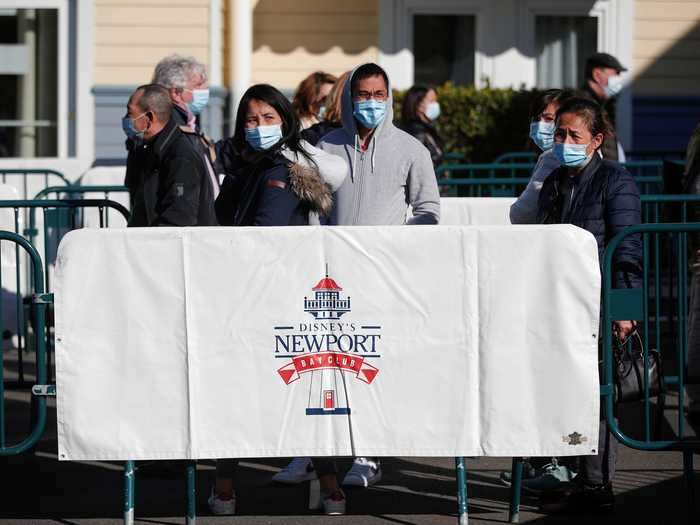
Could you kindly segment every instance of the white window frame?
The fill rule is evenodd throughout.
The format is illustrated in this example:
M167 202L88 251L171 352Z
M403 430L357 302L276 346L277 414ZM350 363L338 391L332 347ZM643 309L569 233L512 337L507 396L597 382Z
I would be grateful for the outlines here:
M69 179L88 168L94 159L94 103L91 91L93 82L94 68L93 62L94 52L94 2L81 0L0 0L0 7L18 9L56 9L58 30L57 115L57 157L39 158L15 157L0 159L0 167L50 167L65 171ZM76 9L77 31L76 60L76 93L69 93L69 9ZM69 134L69 121L72 116L75 120L75 156L68 155ZM75 115L69 115L69 99L72 95L76 97Z
M490 76L491 60L480 51L483 47L481 43L483 38L481 31L482 23L481 16L492 0L444 0L437 2L433 0L380 0L380 45L379 62L387 71L392 81L393 87L399 89L406 89L414 84L413 23L413 16L418 15L468 15L475 16L475 39L474 78L476 87L483 87L484 79Z
M517 48L521 50L523 60L529 64L524 70L530 74L522 79L526 87L532 88L536 86L536 47L535 20L536 16L586 16L596 18L598 23L597 38L597 48L599 52L606 52L616 57L629 70L623 75L624 85L629 85L634 77L634 67L632 49L634 18L634 0L568 0L564 3L560 0L522 0L517 3L517 19L519 20ZM625 89L617 99L616 132L626 149L631 149L632 125L631 94Z
M535 16L539 15L562 16L590 16L598 19L598 50L616 56L629 70L623 77L626 86L634 77L632 47L634 20L634 0L397 0L380 0L379 62L387 71L395 88L405 89L414 84L413 27L413 16L417 14L475 15L475 84L479 89L487 83L494 87L535 88L536 80ZM629 89L625 89L617 98L617 133L625 147L629 149L632 145L631 100Z

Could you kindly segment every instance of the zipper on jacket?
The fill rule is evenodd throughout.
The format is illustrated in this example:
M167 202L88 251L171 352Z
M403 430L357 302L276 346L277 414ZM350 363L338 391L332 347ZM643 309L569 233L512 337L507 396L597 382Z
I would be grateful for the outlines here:
M354 206L353 207L352 224L357 224L359 219L361 205L363 193L364 185L365 164L365 160L366 152L362 150L360 157L360 169L358 170L357 185L358 183L357 191L355 194Z

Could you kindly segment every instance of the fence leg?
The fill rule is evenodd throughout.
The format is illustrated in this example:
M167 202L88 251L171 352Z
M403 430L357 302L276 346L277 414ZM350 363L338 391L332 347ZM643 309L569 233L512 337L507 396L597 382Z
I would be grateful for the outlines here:
M509 521L511 523L519 523L519 517L523 466L524 461L523 458L513 458L512 463L510 500Z
M132 460L126 460L124 467L124 513L123 521L124 525L133 525L134 521L134 510L135 488L135 462Z
M457 496L458 502L458 513L459 525L468 525L468 499L467 492L466 469L466 465L464 457L455 457L456 468L457 484L458 492Z
M196 521L196 461L187 461L186 468L186 476L187 508L186 525L195 525Z
M684 473L687 495L688 500L687 501L688 523L690 524L697 523L696 518L695 486L694 479L693 456L693 450L683 450L683 459Z

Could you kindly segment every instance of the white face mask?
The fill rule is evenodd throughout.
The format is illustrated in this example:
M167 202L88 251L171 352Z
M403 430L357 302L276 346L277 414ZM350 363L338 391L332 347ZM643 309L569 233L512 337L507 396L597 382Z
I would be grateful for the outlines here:
M424 113L426 117L432 121L436 120L440 115L441 109L439 104L436 100L427 104L426 108Z
M622 90L623 86L623 81L621 75L611 75L607 80L607 85L603 89L607 97L610 98L615 97Z

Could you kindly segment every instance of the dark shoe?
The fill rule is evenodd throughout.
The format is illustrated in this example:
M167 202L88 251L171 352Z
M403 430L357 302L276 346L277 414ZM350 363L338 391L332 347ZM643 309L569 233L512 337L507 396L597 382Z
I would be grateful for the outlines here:
M522 480L535 478L537 475L536 469L533 467L529 461L524 461L523 466ZM500 474L500 482L506 486L510 487L512 483L512 471L502 471Z
M614 504L615 500L611 484L588 487L578 487L563 491L547 493L543 494L540 500L540 511L547 513L582 514L611 513L614 509Z
M696 405L691 408L687 409L687 419L691 425L696 425L700 424L700 406L696 404Z

